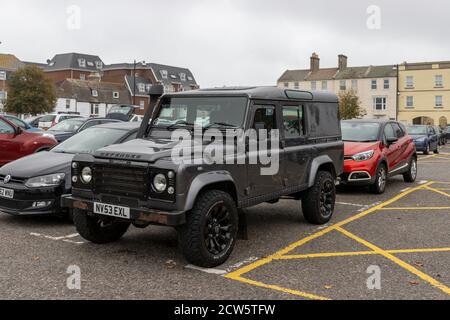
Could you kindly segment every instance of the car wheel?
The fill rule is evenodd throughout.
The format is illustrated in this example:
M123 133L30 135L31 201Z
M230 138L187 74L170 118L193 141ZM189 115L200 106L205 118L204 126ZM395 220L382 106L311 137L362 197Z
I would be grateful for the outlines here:
M430 145L427 143L425 151L422 153L425 155L429 155L430 151Z
M187 261L195 265L206 268L210 268L218 266L222 264L228 259L232 252L236 241L238 230L238 211L235 203L231 196L225 192L217 190L213 190L202 193L197 200L193 208L187 215L186 220L186 224L178 228L179 243L181 250Z
M412 183L416 181L417 175L417 159L414 157L412 157L410 161L408 172L407 172L403 174L404 181L408 183Z
M304 217L310 224L322 225L328 223L331 219L334 211L336 196L336 189L334 177L331 173L324 171L319 171L317 174L314 186L306 191L302 198L302 209Z
M118 241L126 232L130 225L130 223L119 221L114 218L93 216L88 215L86 211L75 209L73 211L73 221L78 232L84 239L97 244L104 244Z
M387 181L388 174L387 173L387 168L385 164L380 164L378 167L375 182L369 188L372 193L377 194L382 194L385 192Z

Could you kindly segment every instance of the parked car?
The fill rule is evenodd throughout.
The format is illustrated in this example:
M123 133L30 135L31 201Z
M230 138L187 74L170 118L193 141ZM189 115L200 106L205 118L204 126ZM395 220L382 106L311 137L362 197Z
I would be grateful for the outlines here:
M38 152L48 150L57 144L57 141L52 137L45 134L29 132L25 131L20 127L15 124L4 117L0 115L0 167L10 162L25 156Z
M182 252L188 261L202 267L212 267L225 263L232 251L236 241L238 226L238 208L245 208L266 202L275 203L284 196L301 201L303 210L298 209L309 223L325 224L332 218L335 202L335 181L343 172L344 148L338 116L338 99L335 94L324 92L308 92L270 87L209 89L167 94L162 97L155 109L156 117L149 124L147 120L152 116L149 108L140 129L138 139L119 146L111 146L97 150L94 154L75 156L72 165L73 195L61 198L64 205L74 209L74 223L81 236L94 243L104 244L119 240L131 225L142 228L152 224L176 227ZM264 173L268 166L259 161L255 164L249 162L257 153L234 150L227 149L227 155L234 159L243 157L245 164L223 164L205 161L198 153L191 154L197 157L192 161L173 162L172 152L178 150L177 141L171 139L174 129L182 129L183 133L193 134L196 121L207 117L211 120L203 125L204 129L212 128L224 133L245 130L266 130L247 139L244 135L237 135L234 146L254 146L267 140L267 131L272 137L280 135L280 139L272 146L274 154L281 155L273 164L278 168ZM158 121L161 114L171 114L170 125ZM199 144L200 150L209 148L207 143Z
M39 123L40 119L44 117L44 116L40 115L42 116L36 116L25 119L25 122L29 124L28 125L34 128L39 128Z
M143 116L139 115L133 115L131 119L128 121L133 122L142 122L143 120Z
M33 127L23 120L20 119L20 118L10 115L4 115L4 117L18 126L24 130L28 132L43 132L43 130L38 128Z
M439 145L442 146L443 146L447 144L447 140L446 135L445 128L439 127L441 126L436 126L435 129L438 133L439 131L439 137L438 137L440 142Z
M0 211L15 215L31 215L54 214L62 215L67 213L65 209L60 207L60 196L71 192L71 179L70 168L73 157L78 153L91 153L98 149L111 144L121 143L136 138L139 125L130 123L115 123L92 127L72 137L49 151L31 155L10 163L0 168Z
M450 140L450 126L447 126L444 130L444 135L447 140Z
M142 109L138 106L130 105L115 105L111 107L106 116L106 118L115 119L123 121L131 121L136 114L137 110L138 110Z
M433 127L429 125L410 125L406 127L408 133L413 139L416 145L416 150L422 152L427 156L431 151L438 155L439 151L439 140L438 135Z
M102 124L114 122L121 122L120 120L101 118L75 118L71 119L65 120L50 128L46 133L53 135L58 142L60 143L66 140L76 134L90 127Z
M369 186L370 191L376 194L380 194L385 192L387 182L388 178L397 175L403 175L405 181L410 183L415 181L417 176L417 157L415 145L412 138L408 134L405 127L401 124L395 121L373 120L348 120L342 122L342 135L345 146L345 155L344 174L342 180L342 185Z
M50 115L46 115L39 119L39 123L38 127L44 130L47 130L59 123L65 120L75 118L81 118L81 116L76 114L48 114Z

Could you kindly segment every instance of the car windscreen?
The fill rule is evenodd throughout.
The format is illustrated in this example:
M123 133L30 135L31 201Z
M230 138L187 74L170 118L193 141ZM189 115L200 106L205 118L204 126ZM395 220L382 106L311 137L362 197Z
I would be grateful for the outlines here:
M126 115L130 113L134 108L133 107L121 106L112 106L108 113L115 113L126 114Z
M413 135L427 135L427 127L425 126L407 126L407 130L408 134Z
M77 153L92 153L99 149L109 145L117 143L123 136L127 134L127 131L123 130L116 129L110 128L92 127L77 134L62 143L53 149L52 150L53 152L66 153L76 154Z
M381 125L379 123L361 122L347 122L343 121L341 125L342 131L342 140L352 142L371 142L378 141L379 138Z
M5 118L6 118L13 123L18 126L22 128L23 129L28 129L29 127L26 123L19 119L14 117L9 116L5 116Z
M54 115L46 115L39 119L39 122L53 122L55 120L56 116Z
M158 115L155 117L154 128L181 127L191 126L210 127L242 127L245 115L247 103L247 97L168 97L163 100Z
M51 128L52 131L73 132L77 131L85 121L84 119L68 119L70 120L65 120L59 123Z

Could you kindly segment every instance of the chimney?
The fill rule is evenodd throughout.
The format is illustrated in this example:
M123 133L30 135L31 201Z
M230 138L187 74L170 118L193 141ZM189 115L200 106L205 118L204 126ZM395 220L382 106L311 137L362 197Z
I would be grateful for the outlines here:
M320 64L320 59L317 53L313 52L311 57L310 60L310 68L311 72L315 72L319 70Z
M347 65L348 57L342 54L341 54L339 55L338 56L338 67L340 71L341 71L347 68Z

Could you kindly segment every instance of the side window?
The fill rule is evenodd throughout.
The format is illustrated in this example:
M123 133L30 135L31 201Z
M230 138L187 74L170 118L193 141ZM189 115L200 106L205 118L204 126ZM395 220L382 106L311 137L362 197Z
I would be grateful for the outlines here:
M436 134L436 133L433 127L429 127L429 133L433 135Z
M283 125L284 135L286 139L298 138L304 135L303 116L303 106L283 106L282 109Z
M0 134L14 134L15 132L14 128L7 123L1 120L0 121Z
M397 136L392 125L388 123L385 127L384 132L384 136L385 134L386 139L396 139L397 137Z
M275 109L273 106L267 107L258 107L258 108L255 112L252 128L256 130L261 130L266 129L269 133L272 129L276 129L276 124Z
M405 136L405 134L403 130L401 128L397 123L392 123L392 125L398 139L399 139Z

